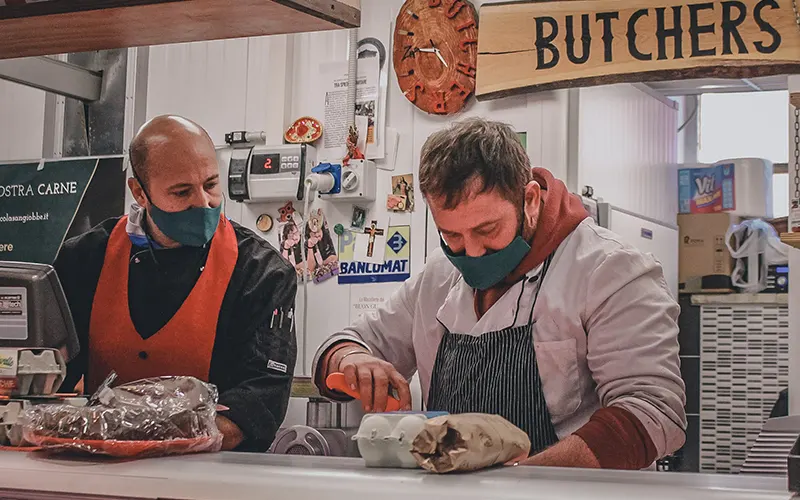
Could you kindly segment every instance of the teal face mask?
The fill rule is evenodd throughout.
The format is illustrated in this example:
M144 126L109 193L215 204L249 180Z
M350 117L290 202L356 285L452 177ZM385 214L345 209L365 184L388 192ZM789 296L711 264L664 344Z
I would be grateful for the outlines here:
M492 287L500 282L514 270L528 253L532 247L518 234L510 244L501 250L478 257L473 257L462 254L455 254L440 237L440 244L445 254L450 261L461 273L466 283L474 289L485 290Z
M218 226L222 209L221 205L215 208L194 207L178 212L166 212L157 207L153 202L142 182L134 172L134 176L142 187L145 195L149 202L148 213L155 224L164 235L183 246L202 247L211 240Z
M166 212L158 208L151 201L149 213L152 220L166 236L184 246L201 247L205 245L212 239L219 223L221 211L221 205L215 208L194 207L178 212Z

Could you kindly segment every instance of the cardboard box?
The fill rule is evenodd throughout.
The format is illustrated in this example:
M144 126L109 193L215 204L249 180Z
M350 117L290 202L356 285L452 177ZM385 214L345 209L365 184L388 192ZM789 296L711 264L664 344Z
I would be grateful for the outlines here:
M679 287L682 292L732 291L730 276L733 268L733 260L725 244L725 235L731 225L739 223L741 218L727 213L717 213L713 214L678 214L679 236Z

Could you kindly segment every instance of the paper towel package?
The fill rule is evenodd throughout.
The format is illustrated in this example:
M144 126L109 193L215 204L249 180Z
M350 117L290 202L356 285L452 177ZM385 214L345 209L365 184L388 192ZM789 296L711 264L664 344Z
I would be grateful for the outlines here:
M773 217L773 195L772 186L773 164L768 160L752 158L722 160L710 166L701 165L680 169L678 175L679 183L679 213L684 214L714 213L725 212L744 217L758 217L768 219Z

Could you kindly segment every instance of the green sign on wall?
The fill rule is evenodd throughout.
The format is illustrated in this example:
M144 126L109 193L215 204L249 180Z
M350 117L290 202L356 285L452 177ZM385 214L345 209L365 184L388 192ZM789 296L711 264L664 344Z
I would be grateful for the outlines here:
M527 151L527 132L518 132L518 137L525 150Z
M52 264L68 231L98 164L98 158L58 160L36 163L0 164L0 260L6 260Z

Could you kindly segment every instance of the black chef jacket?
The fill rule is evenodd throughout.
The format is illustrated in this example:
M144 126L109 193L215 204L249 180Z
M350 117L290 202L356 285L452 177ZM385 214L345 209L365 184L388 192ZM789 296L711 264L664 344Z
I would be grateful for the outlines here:
M271 444L287 410L297 351L294 322L285 316L283 322L273 320L274 309L293 310L297 285L296 272L270 244L242 226L233 223L238 242L238 258L221 306L208 380L217 386L220 393L219 403L231 409L220 413L231 420L242 430L245 438L238 451L266 451ZM132 246L128 289L131 320L142 338L148 338L161 329L178 310L197 281L211 245L200 248L151 249ZM108 239L119 219L109 219L88 232L65 242L54 265L63 287L74 319L81 346L80 354L69 364L64 387L71 390L86 373L88 366L88 340L92 303L102 268ZM270 360L286 366L286 373L266 368Z

